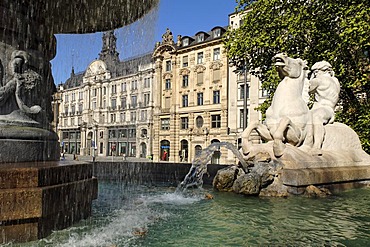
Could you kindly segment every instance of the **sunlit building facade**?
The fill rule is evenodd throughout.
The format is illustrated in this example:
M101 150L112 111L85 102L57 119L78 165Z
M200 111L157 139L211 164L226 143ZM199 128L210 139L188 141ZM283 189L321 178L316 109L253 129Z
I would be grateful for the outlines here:
M58 92L54 96L54 105L59 111L56 129L60 139L62 151L67 153L96 156L110 156L147 157L152 151L150 138L153 124L153 102L152 98L154 71L151 54L123 61L119 61L118 54L116 50L116 38L112 30L103 34L103 47L99 59L91 62L86 71L76 74L72 71L70 78L63 84L59 86Z
M210 32L201 31L193 36L177 36L176 43L173 39L172 32L168 29L162 37L162 41L157 43L153 56L155 63L155 73L154 100L155 104L154 111L153 153L155 161L191 162L197 154L214 142L231 141L228 132L228 103L229 99L228 88L228 60L222 44L222 36L226 30L222 27L214 27ZM232 155L228 155L228 151L222 148L212 156L212 163L231 163L235 161Z
M213 143L226 141L238 146L241 142L240 136L244 128L251 122L260 121L261 115L256 109L268 96L266 91L262 90L260 81L249 73L238 73L234 67L230 67L226 52L223 46L222 37L228 28L238 28L242 21L242 15L230 14L228 27L217 26L206 32L201 31L192 36L177 36L176 41L168 28L163 35L161 42L157 42L152 53L120 62L116 48L116 38L113 31L103 33L103 46L98 59L91 62L85 72L75 74L73 70L69 79L62 85L54 96L54 120L53 125L60 138L62 150L67 153L96 156L104 156L149 157L155 161L184 162L191 162L196 155ZM238 162L233 153L225 148L221 148L212 155L211 163L229 164Z

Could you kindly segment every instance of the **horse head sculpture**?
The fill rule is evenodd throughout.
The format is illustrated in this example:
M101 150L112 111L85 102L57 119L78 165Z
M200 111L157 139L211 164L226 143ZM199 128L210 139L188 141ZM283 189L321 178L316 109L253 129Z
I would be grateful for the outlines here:
M280 53L272 57L279 75L282 80L277 87L274 94L271 105L266 112L266 125L258 124L252 124L245 130L242 136L243 139L248 138L252 130L256 130L264 141L273 141L273 149L275 157L280 157L284 151L286 142L294 146L300 146L303 142L306 135L306 126L311 120L307 103L309 98L308 94L309 90L309 82L307 77L308 71L307 62L298 58L296 59L288 57L285 53ZM248 153L248 149L246 146L242 152Z

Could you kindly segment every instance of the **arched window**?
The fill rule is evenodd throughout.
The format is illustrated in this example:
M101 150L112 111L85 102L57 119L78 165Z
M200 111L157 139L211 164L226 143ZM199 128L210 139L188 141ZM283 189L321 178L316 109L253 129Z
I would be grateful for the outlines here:
M170 142L167 140L162 140L160 143L160 160L164 161L168 161L169 160L170 152Z
M200 145L196 145L195 148L195 156L199 155L202 151L202 147Z
M214 164L219 164L221 155L220 148L219 148L215 151L214 152L212 156L211 163ZM211 139L211 144L213 143L217 143L221 142L217 139L213 139L212 141Z
M145 158L147 155L147 147L146 143L141 143L140 146L140 156L141 158Z
M179 153L181 163L182 162L187 162L188 160L188 141L186 140L181 140L181 145Z

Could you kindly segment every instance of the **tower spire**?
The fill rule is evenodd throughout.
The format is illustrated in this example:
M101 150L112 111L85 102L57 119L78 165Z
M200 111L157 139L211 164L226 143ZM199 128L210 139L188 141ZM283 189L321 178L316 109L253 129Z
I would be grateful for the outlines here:
M117 39L115 35L113 30L105 32L104 31L102 38L103 44L102 49L99 55L99 59L105 61L106 63L117 62L119 61L119 53L117 52L116 45L116 41Z

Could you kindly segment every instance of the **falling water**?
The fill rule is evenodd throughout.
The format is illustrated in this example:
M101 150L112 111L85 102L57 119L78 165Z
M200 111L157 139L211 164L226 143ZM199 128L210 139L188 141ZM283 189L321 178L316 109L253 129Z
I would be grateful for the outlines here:
M240 162L244 170L246 170L248 166L244 159L242 155L237 149L234 145L228 142L215 142L210 145L201 152L200 154L196 155L192 163L192 167L191 167L189 172L186 176L184 180L179 185L177 189L178 191L182 191L187 188L192 187L201 187L203 184L203 176L205 172L206 174L207 169L207 165L210 161L214 152L220 149L220 147L225 147L233 152Z

